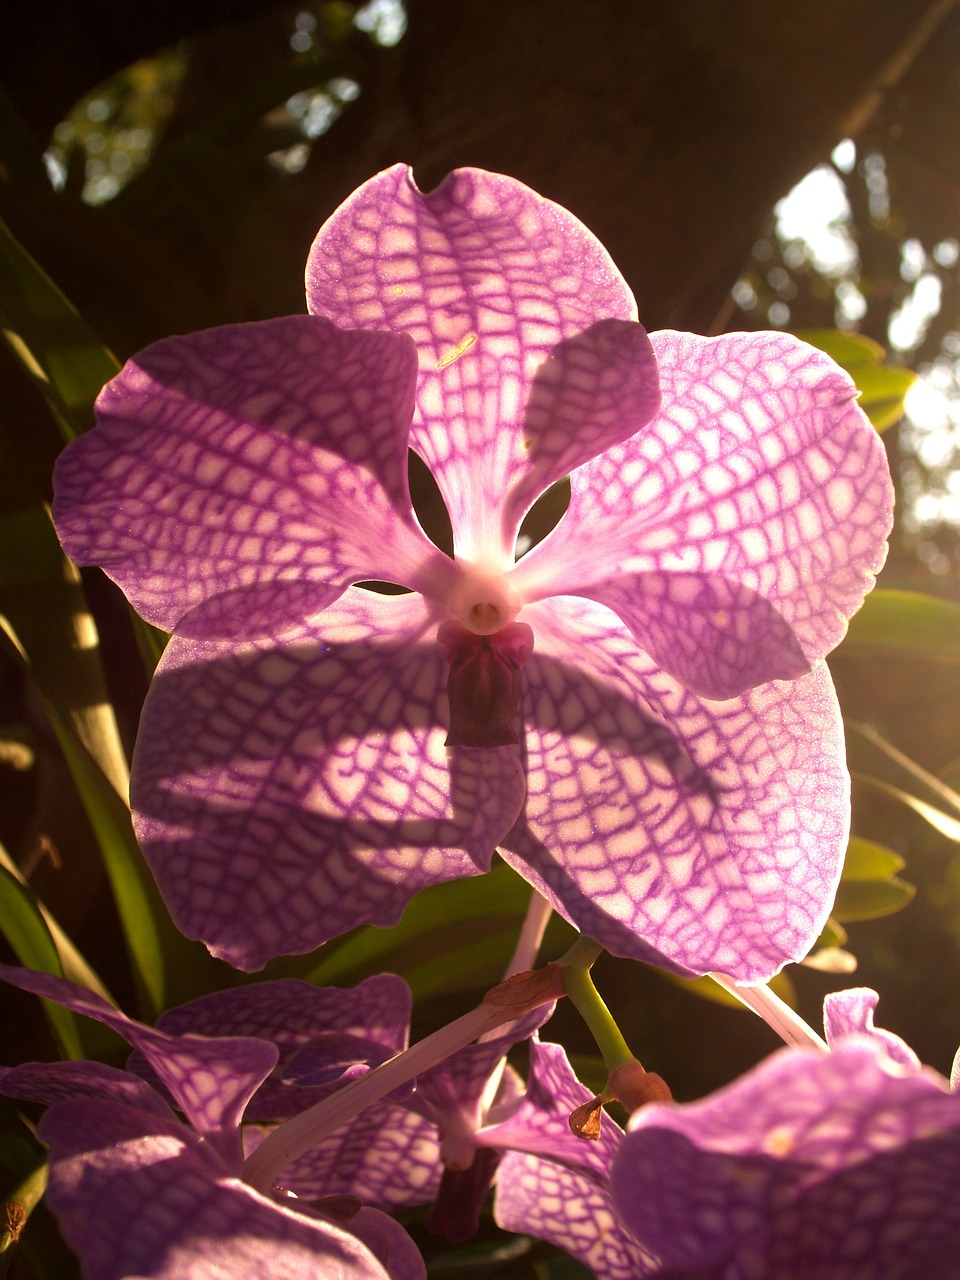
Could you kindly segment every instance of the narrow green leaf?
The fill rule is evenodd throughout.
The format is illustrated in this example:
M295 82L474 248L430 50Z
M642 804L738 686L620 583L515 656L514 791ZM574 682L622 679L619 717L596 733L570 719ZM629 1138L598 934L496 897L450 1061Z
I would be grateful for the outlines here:
M960 815L960 794L945 782L922 767L886 739L871 725L854 722L846 722L848 727L875 746L889 759L899 766L913 779L926 787L950 808Z
M118 371L119 365L56 285L18 242L8 226L0 218L0 330L16 359L50 404L65 440L73 439L92 424L91 406L102 385Z
M112 995L43 902L34 895L34 899L55 946L61 967L60 971L65 978L99 995L110 1003L117 1004ZM0 844L0 867L15 878L24 888L31 892L24 876L5 848Z
M799 331L796 336L825 352L850 374L860 393L860 405L878 431L883 432L903 417L905 396L918 377L914 372L886 362L886 354L882 346L870 339L861 335L833 329Z
M57 704L49 697L5 619L0 616L0 647L31 679L43 700L47 717L61 747L101 852L123 928L144 1017L152 1020L164 1007L166 965L157 922L167 914L134 836L128 806L119 793L115 781L108 778Z
M71 771L99 845L120 917L138 991L142 1017L152 1022L166 1005L166 961L158 922L165 911L134 835L128 808L75 736L64 724L55 710L48 706L47 713Z
M880 779L860 773L852 774L860 783L891 796L910 808L941 834L953 842L960 843L960 821L932 805Z
M875 589L866 598L862 607L850 621L842 652L852 647L879 650L901 650L919 657L960 663L960 605L923 593L888 589Z
M4 867L0 866L0 929L14 952L23 965L34 970L64 976L57 947L32 892ZM72 1059L83 1058L84 1051L73 1013L53 1002L44 1000L42 1004L52 1031L64 1055Z

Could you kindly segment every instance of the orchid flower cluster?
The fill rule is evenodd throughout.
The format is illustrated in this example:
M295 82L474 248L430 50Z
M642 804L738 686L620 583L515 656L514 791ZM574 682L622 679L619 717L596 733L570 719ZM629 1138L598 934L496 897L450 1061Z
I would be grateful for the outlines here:
M572 215L509 178L464 168L426 195L399 164L360 187L321 229L307 259L307 314L166 338L134 356L98 397L98 426L64 451L56 470L54 516L64 548L77 563L100 565L147 621L172 633L147 698L133 763L131 798L136 835L179 930L243 971L310 950L361 924L393 924L421 888L489 871L495 851L532 886L532 909L509 977L471 1014L409 1047L410 989L390 973L341 991L289 979L248 983L169 1010L150 1028L64 979L3 967L4 980L108 1025L133 1047L126 1071L93 1062L23 1065L3 1071L0 1092L47 1106L38 1134L50 1147L49 1202L91 1280L257 1277L413 1280L426 1274L420 1253L395 1215L428 1205L427 1226L455 1241L470 1239L491 1186L499 1226L564 1248L601 1279L930 1277L960 1233L960 1102L896 1037L873 1028L874 993L848 990L827 999L825 1041L781 1009L762 983L813 947L833 903L849 831L849 783L838 703L825 662L882 566L893 509L887 458L847 375L824 354L787 334L646 334L629 290L602 246ZM783 1028L790 1046L709 1099L678 1106L609 1028L597 1033L611 1077L600 1096L581 1085L547 1027L555 1000L567 993L586 1010L589 965L601 949L689 976L716 972ZM453 555L428 538L410 498L409 451L427 465L451 520ZM539 931L554 910L582 935L564 959L532 973ZM538 498L570 494L560 521L532 547L522 523ZM631 1113L626 1133L600 1111L615 1098ZM506 1058L528 1041L526 1079Z

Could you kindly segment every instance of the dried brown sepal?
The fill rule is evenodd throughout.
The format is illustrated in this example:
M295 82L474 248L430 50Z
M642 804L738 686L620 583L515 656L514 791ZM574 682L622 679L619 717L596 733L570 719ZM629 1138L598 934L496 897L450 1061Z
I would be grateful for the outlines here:
M607 1087L610 1095L620 1101L627 1110L632 1112L642 1105L653 1102L672 1103L673 1099L671 1090L661 1076L656 1073L646 1071L639 1061L634 1060L617 1066L609 1075Z
M22 1205L14 1201L6 1201L3 1205L2 1221L0 1221L0 1242L4 1236L8 1237L3 1243L4 1249L18 1242L27 1218L27 1213Z
M569 1116L569 1124L572 1131L578 1137L595 1142L600 1138L604 1098L601 1094L575 1109Z

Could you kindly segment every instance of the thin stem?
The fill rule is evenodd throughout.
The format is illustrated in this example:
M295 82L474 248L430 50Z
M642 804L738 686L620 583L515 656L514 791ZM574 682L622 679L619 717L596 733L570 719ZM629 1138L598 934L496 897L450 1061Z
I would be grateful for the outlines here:
M788 1046L803 1048L813 1048L822 1052L829 1052L829 1047L820 1035L815 1031L765 984L756 986L739 986L728 976L715 972L708 975L715 982L744 1005L766 1021Z
M536 962L538 952L548 923L552 914L552 906L535 890L531 890L531 896L517 943L504 974L504 981L521 972L531 970ZM478 1038L481 1043L503 1033L503 1028L499 1027ZM495 1093L499 1080L494 1081L492 1075L490 1085ZM504 1059L500 1065L500 1074L502 1074Z
M517 973L532 969L535 964L545 931L553 912L552 907L542 895L533 889L519 937L514 951L504 975L505 980Z
M582 950L585 963L575 963L571 959L579 944L574 945L565 958L568 962L564 969L564 987L568 996L582 1016L598 1047L609 1073L621 1065L635 1060L608 1008L598 993L590 974L590 968L603 948L589 939L579 939L585 944ZM591 948L597 953L590 957Z
M492 989L477 1008L402 1052L275 1129L245 1162L241 1176L250 1185L266 1195L284 1168L377 1101L496 1027L518 1020L524 1013L563 996L562 967L550 965L533 973L520 974Z

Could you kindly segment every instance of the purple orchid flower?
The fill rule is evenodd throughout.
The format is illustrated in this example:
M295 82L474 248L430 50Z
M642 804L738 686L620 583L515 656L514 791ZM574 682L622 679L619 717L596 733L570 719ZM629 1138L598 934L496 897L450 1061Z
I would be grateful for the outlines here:
M163 340L137 355L100 395L97 429L68 448L57 465L55 515L64 546L78 563L99 563L149 621L174 631L145 705L131 784L137 833L178 926L242 969L309 948L361 922L392 923L422 886L487 870L495 847L560 913L611 951L688 972L718 971L755 982L808 951L831 905L847 836L848 790L840 716L823 655L838 642L883 561L893 498L885 456L847 377L825 356L784 333L646 336L630 292L601 245L569 214L508 177L461 169L426 196L399 165L363 185L321 229L307 263L308 314ZM408 448L427 461L451 515L456 557L444 556L418 526L407 485ZM537 496L570 473L571 504L554 531L515 563L518 526ZM390 597L355 584L395 582L409 593Z
M313 988L302 982L283 981L211 997L163 1016L168 1026L189 1025L182 1034L144 1026L119 1012L100 997L53 976L0 965L3 980L107 1024L136 1048L132 1064L143 1076L95 1062L30 1063L0 1071L0 1093L49 1105L37 1132L50 1147L48 1201L91 1280L186 1280L312 1280L321 1273L351 1280L423 1280L423 1260L404 1230L381 1210L364 1206L356 1193L363 1180L354 1167L324 1186L297 1188L291 1197L262 1195L240 1179L244 1157L241 1121L275 1116L300 1102L309 1102L404 1046L410 995L403 980L385 974L349 991ZM368 1160L379 1181L404 1182L426 1123L386 1103L368 1121L390 1125L390 1136ZM292 1057L318 1039L326 1054L325 1084L284 1094L283 1074ZM237 1034L210 1036L197 1032L207 1021L233 1023Z
M635 1111L626 1136L606 1118L597 1144L571 1137L565 1115L588 1097L558 1046L533 1046L535 1067L525 1102L511 1122L543 1134L539 1152L530 1141L508 1153L499 1167L495 1213L500 1226L550 1241L582 1260L600 1280L631 1280L642 1275L675 1280L945 1280L954 1275L960 1228L960 1100L940 1075L922 1066L901 1039L872 1025L876 993L857 989L827 997L824 1019L831 1052L783 1049L744 1077L700 1102L678 1106L652 1104ZM509 1121L501 1137L510 1144Z

